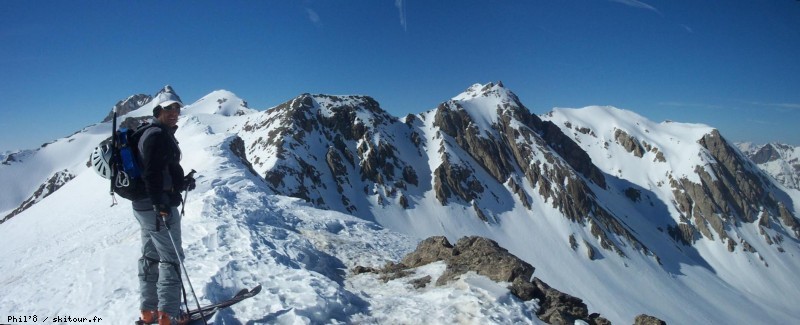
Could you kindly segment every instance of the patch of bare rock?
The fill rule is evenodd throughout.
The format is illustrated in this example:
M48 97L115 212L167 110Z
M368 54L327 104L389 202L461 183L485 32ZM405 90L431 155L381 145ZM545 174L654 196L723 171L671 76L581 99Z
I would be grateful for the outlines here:
M376 273L384 282L405 277L412 274L411 269L443 260L447 266L443 274L437 279L433 279L429 276L408 281L414 288L422 288L432 283L437 286L444 285L471 271L497 282L510 283L509 289L512 294L523 301L536 299L540 308L536 312L537 317L548 324L574 324L577 319L593 325L604 325L612 323L595 312L590 314L586 304L581 299L559 291L551 287L539 278L533 277L534 267L510 253L491 239L477 236L462 237L454 246L444 236L434 236L426 239L419 243L415 251L408 254L398 263L389 262L382 268L378 269L369 267L357 266L351 271L355 274L366 273ZM636 317L634 325L666 324L665 322L652 316L642 314Z

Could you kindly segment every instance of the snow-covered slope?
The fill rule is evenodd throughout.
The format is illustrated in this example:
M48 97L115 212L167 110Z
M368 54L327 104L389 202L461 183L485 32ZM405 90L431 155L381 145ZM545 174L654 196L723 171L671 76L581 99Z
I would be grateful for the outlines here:
M589 307L615 320L628 320L640 312L650 311L671 321L690 322L707 319L732 319L742 316L715 301L719 297L744 297L734 306L784 310L773 315L792 315L789 306L771 294L792 283L789 271L798 266L791 261L779 281L757 280L756 290L743 274L765 279L797 250L796 208L787 194L771 185L753 165L735 153L712 127L676 123L656 124L630 112L609 108L591 108L583 110L556 110L554 114L540 118L531 114L514 95L500 84L475 85L433 110L399 119L387 115L372 98L355 96L303 95L253 117L246 123L242 134L249 159L274 193L302 198L318 207L349 213L421 239L433 235L445 235L452 239L467 235L482 235L494 239L535 266L540 276L558 288L587 300ZM662 297L654 292L696 296L692 303L662 304ZM621 303L610 308L596 303L614 298ZM730 268L732 259L752 266ZM699 266L693 271L685 271L685 265ZM642 270L651 270L647 277L640 277ZM574 279L596 279L589 283ZM557 116L571 114L560 121Z
M776 186L740 155L710 126L675 123L653 123L631 112L613 108L557 109L547 115L535 116L502 84L475 85L430 111L398 119L386 113L374 99L364 96L303 95L262 112L247 109L245 102L229 91L215 91L183 109L178 135L184 155L183 166L198 170L198 189L189 194L183 230L188 272L203 302L214 301L259 282L266 288L262 294L219 315L217 321L300 323L537 323L535 302L521 302L502 285L479 276L468 276L446 286L415 289L404 278L385 283L372 274L354 275L348 270L357 265L377 267L400 258L428 235L446 235L452 242L464 235L487 236L537 268L534 275L560 290L584 299L589 308L616 323L629 323L642 312L673 323L782 323L800 318L792 303L800 297L798 236L792 223L800 207L800 193ZM138 230L125 203L110 208L106 182L84 166L89 151L110 132L110 123L99 123L56 143L73 144L62 152L47 148L13 155L16 159L0 167L0 181L17 181L21 173L45 178L65 168L74 176L62 188L0 225L0 279L5 293L0 299L0 313L94 315L126 323L137 311L136 269ZM17 208L42 181L31 182L27 189L4 188L0 210ZM443 265L433 264L416 269L412 277L441 274ZM149 116L153 106L144 105L119 119Z
M262 284L265 289L261 294L217 315L216 323L379 323L384 322L415 323L422 319L431 323L456 321L465 315L481 320L511 319L534 324L539 323L530 313L532 305L514 299L504 286L477 276L467 277L451 285L423 290L411 289L401 278L386 284L373 275L347 276L348 269L356 265L378 267L389 261L397 261L414 247L415 242L406 236L361 219L336 212L316 209L297 199L268 195L264 180L251 173L233 149L237 136L232 133L211 131L228 126L201 122L215 117L203 114L183 116L178 134L184 153L183 164L198 171L198 188L189 194L182 228L187 271L203 303L226 298L242 288ZM136 265L139 249L139 231L127 201L109 208L111 200L105 190L108 183L84 167L63 188L0 226L0 281L3 291L0 301L2 315L38 315L40 319L57 316L98 317L109 323L126 323L134 320L138 312L138 289ZM419 269L419 274L436 274L444 271L434 266Z
M714 277L709 282L687 285L700 296L706 295L700 291L725 283L750 299L775 302L764 308L783 308L790 320L799 316L780 302L787 285L794 288L795 276L791 270L797 267L795 256L798 246L797 205L798 193L775 184L710 126L670 122L654 123L632 112L611 107L593 107L579 109L556 109L541 117L556 124L591 156L596 165L612 178L608 192L603 200L618 214L625 215L634 229L648 229L640 226L645 220L658 230L653 236L666 232L677 240L676 247L656 247L650 235L642 236L652 240L643 239L660 258L660 263L668 270L677 267L678 274L685 274L688 265L696 265L695 271L707 271ZM705 276L692 274L684 278L678 277L676 282L690 283ZM614 199L613 192L627 196L629 200ZM666 259L678 259L676 265ZM731 292L718 297L730 297ZM750 310L749 315L759 314Z

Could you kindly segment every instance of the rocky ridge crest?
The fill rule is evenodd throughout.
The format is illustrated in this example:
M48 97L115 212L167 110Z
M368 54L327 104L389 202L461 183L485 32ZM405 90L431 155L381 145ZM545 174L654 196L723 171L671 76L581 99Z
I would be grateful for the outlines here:
M605 176L593 163L588 154L551 122L542 120L530 112L513 93L502 86L491 83L472 87L462 94L430 111L401 120L386 113L374 99L364 96L338 96L305 94L252 117L242 126L242 139L254 170L264 177L274 193L301 198L316 206L374 219L373 210L389 205L409 209L419 206L425 193L432 191L440 205L456 204L470 207L474 216L488 223L499 223L498 215L518 203L530 210L539 202L544 202L562 213L569 220L587 228L585 243L596 241L599 247L624 255L622 247L632 247L648 254L652 254L614 214L597 201L594 191L607 188Z
M385 281L404 279L418 290L432 284L436 286L446 285L470 271L499 283L507 283L509 291L517 298L524 301L535 299L539 308L533 311L539 319L550 324L572 324L579 320L589 324L612 324L598 313L590 313L583 300L555 289L537 277L532 277L535 269L532 265L518 258L492 240L484 237L477 236L461 237L454 246L444 236L434 236L421 241L413 252L409 253L398 263L390 262L380 269L358 266L352 269L353 274L376 273ZM436 280L429 276L415 279L410 279L411 269L439 261L445 261L446 269ZM637 317L637 324L659 324L664 322L652 316L642 314Z

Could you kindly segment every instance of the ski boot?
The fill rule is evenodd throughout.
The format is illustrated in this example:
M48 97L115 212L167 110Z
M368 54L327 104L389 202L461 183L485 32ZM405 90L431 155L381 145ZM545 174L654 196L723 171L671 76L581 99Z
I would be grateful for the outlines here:
M158 311L158 325L186 325L190 321L189 316L181 312L176 318L162 311Z
M153 310L141 310L141 314L139 320L134 323L138 325L155 324L157 321L157 311Z

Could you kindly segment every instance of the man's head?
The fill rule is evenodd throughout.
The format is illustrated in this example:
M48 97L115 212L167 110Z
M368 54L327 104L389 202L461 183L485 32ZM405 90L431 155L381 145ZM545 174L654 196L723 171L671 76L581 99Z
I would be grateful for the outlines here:
M153 108L153 116L161 123L167 126L172 127L176 125L179 117L181 108L183 106L181 102L172 98L164 100Z

